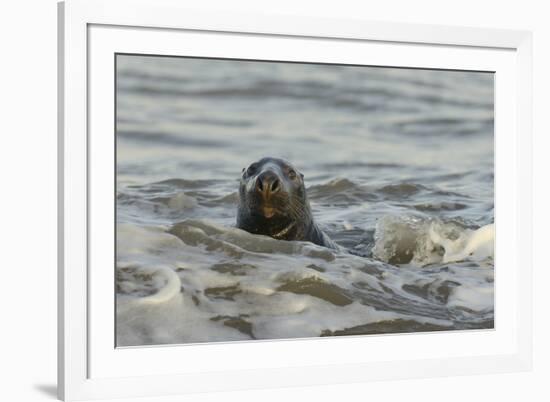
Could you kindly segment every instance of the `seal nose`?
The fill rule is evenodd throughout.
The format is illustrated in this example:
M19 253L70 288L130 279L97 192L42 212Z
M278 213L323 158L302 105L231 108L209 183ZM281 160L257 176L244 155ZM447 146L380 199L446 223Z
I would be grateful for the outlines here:
M256 190L261 193L268 197L273 194L278 192L280 189L280 183L279 178L274 172L270 171L264 171L257 177L256 182Z

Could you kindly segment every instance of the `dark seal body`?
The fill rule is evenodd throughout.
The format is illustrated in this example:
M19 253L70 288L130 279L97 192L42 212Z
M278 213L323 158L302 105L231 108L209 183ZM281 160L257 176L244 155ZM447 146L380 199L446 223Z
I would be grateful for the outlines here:
M276 239L308 241L318 245L336 249L336 244L315 224L307 197L304 182L304 176L300 173L289 163L281 159L266 157L243 169L239 189L239 202L237 214L237 227L254 234L266 235Z

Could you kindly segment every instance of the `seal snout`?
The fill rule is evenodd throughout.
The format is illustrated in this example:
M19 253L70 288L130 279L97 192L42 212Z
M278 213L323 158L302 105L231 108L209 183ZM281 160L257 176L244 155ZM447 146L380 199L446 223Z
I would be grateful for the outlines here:
M278 176L275 172L269 170L263 172L257 177L256 182L256 191L262 195L265 201L273 194L279 192L281 185L280 180Z
M276 212L273 202L274 202L273 198L281 189L282 184L279 176L273 170L265 170L257 176L255 184L255 191L262 198L261 206L261 210L265 218L272 218Z

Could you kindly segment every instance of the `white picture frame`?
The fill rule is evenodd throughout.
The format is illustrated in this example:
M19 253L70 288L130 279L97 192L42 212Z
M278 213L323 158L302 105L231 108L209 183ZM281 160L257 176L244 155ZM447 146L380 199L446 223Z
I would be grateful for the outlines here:
M530 32L346 20L332 20L264 14L238 14L185 8L185 3L177 0L70 0L59 4L59 333L58 396L65 400L157 396L187 393L365 381L530 370L532 362L531 275L532 190L531 179L531 80L532 38ZM136 53L318 61L379 65L495 71L495 126L496 260L496 322L494 330L444 333L265 341L126 349L114 348L113 306L112 289L112 269L91 269L102 261L113 261L112 238L105 234L113 229L112 170L114 128L109 113L114 104L112 55L123 52ZM307 40L308 52L302 51Z

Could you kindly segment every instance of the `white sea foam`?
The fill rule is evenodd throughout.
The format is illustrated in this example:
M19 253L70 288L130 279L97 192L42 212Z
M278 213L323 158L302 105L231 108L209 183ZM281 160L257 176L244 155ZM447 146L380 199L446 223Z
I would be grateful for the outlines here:
M374 256L383 261L393 263L409 263L419 266L423 266L435 263L446 263L468 260L481 261L494 256L494 224L490 224L475 230L464 228L453 222L445 223L437 219L429 219L412 216L385 216L378 221L375 233L375 245L373 249Z
M434 230L433 226L430 227L430 237L433 242L441 244L445 248L445 253L442 260L444 263L460 261L467 259L478 261L483 260L489 257L494 258L494 224L490 224L475 230L466 230L459 239L453 241L444 238Z
M162 226L118 225L118 246L117 283L119 290L117 305L117 340L119 345L201 342L274 338L309 337L384 322L415 322L421 325L445 327L453 325L451 317L442 306L480 311L490 307L492 302L492 270L467 267L427 275L413 265L398 268L370 259L331 250L304 242L286 242L251 234L204 220L188 220L175 225L168 234Z

